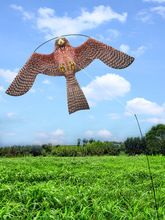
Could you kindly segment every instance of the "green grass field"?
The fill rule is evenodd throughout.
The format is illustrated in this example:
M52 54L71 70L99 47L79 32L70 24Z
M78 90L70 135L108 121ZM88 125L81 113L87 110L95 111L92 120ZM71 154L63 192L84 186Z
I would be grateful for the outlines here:
M48 157L5 158L0 158L0 219L67 219L88 220L93 219L97 220L112 219L128 219L147 220L157 219L151 183L147 165L146 156L137 156L133 157L121 156L103 156L101 157L78 157L74 158ZM157 200L159 208L159 215L160 219L165 219L165 157L159 156L150 156L149 159L156 191Z

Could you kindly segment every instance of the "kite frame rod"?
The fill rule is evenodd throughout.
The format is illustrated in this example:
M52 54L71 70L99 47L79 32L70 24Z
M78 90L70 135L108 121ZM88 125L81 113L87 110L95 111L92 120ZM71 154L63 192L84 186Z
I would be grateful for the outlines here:
M90 38L90 36L82 34L65 34L67 35L63 35L60 37L71 36L81 36ZM35 52L42 46L50 41L51 41L58 38L59 37L56 37L52 38L39 45L34 51Z

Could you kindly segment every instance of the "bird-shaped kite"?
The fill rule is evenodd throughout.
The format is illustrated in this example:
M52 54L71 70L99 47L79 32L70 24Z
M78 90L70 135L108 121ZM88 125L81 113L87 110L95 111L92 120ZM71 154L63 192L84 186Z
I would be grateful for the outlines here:
M110 67L117 69L125 68L131 64L134 60L134 58L107 45L92 38L88 38L83 44L77 47L72 47L67 39L63 37L58 37L55 43L55 49L53 53L47 55L34 52L22 68L6 91L7 94L14 96L19 96L24 94L29 91L33 84L36 77L39 73L52 76L63 76L66 78L67 90L67 98L69 114L76 112L74 111L89 109L89 106L84 94L77 81L75 77L75 73L83 69L89 65L94 59L99 59L103 62Z

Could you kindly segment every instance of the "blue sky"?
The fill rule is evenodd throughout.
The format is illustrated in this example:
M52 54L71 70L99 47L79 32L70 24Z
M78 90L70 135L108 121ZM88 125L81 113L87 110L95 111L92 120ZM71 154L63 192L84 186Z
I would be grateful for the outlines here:
M96 139L114 141L123 141L128 137L140 136L137 124L132 113L137 114L144 135L153 125L160 123L165 124L165 101L164 94L165 88L164 84L165 78L165 45L164 41L165 31L165 0L110 0L86 1L88 0L76 1L61 1L47 0L33 1L9 0L7 1L1 1L0 14L0 89L0 146L50 143L55 144L76 144L78 138ZM79 111L70 115L68 114L66 90L66 81L64 77L52 77L40 74L37 77L32 88L29 92L22 96L14 97L4 93L16 75L37 47L46 40L58 36L71 33L85 34L124 52L136 58L134 63L126 69L118 70L110 68L98 60L93 61L85 70L77 73L76 77L86 96L91 110ZM46 54L54 52L54 40L39 48L37 52ZM86 40L86 37L68 37L72 46L78 46Z

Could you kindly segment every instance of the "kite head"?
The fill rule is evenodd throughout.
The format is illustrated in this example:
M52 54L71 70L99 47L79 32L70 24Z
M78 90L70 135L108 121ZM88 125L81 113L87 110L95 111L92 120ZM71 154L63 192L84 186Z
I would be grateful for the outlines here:
M55 49L56 49L64 47L68 45L70 45L67 39L63 37L58 37L55 43Z

